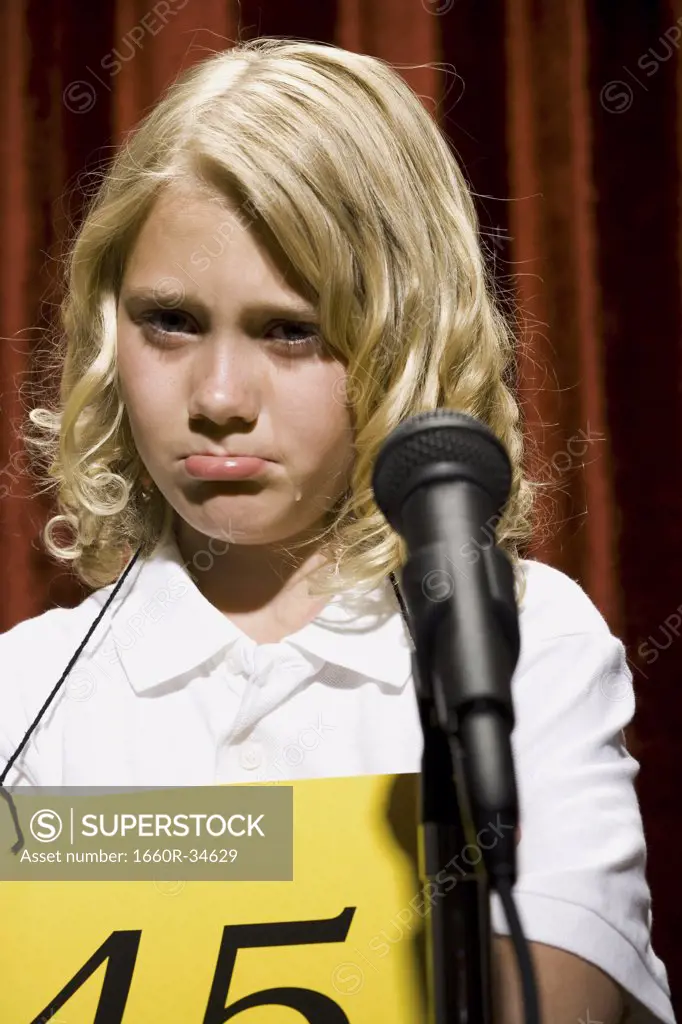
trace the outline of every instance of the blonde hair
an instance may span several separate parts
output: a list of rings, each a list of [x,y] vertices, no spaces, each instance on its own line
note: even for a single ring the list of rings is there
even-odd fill
[[[260,37],[215,54],[184,72],[120,147],[91,202],[67,257],[59,346],[60,393],[57,408],[33,408],[23,436],[37,458],[46,487],[56,489],[59,512],[44,526],[43,541],[54,558],[72,563],[78,577],[92,588],[111,584],[138,546],[148,556],[172,531],[173,510],[158,491],[145,503],[140,482],[144,467],[136,450],[117,381],[116,304],[126,261],[140,229],[161,191],[171,183],[189,182],[237,197],[254,222],[264,225],[318,306],[321,335],[347,369],[356,456],[347,493],[332,511],[321,537],[327,565],[311,578],[319,593],[339,593],[351,587],[370,589],[405,562],[406,548],[374,503],[370,477],[378,451],[393,428],[412,414],[441,407],[470,413],[487,423],[508,449],[513,469],[512,493],[496,532],[498,541],[517,563],[519,543],[530,536],[531,485],[523,476],[519,409],[512,390],[514,343],[512,327],[497,299],[480,240],[477,216],[469,188],[441,130],[397,71],[379,59],[323,44]],[[63,523],[72,537],[57,537]]]

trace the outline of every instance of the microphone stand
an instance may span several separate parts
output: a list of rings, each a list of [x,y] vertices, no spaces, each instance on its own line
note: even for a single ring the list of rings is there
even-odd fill
[[[467,842],[458,795],[453,776],[462,772],[454,765],[447,738],[441,729],[433,724],[433,705],[427,700],[419,700],[424,738],[421,781],[421,819],[420,868],[431,905],[427,946],[430,1011],[432,1024],[492,1024],[491,937],[489,882],[481,860],[474,866],[460,863]],[[458,778],[457,787],[464,781]]]
[[[412,667],[424,740],[420,792],[420,836],[419,849],[420,871],[429,903],[426,950],[429,1024],[492,1024],[492,934],[490,916],[490,888],[487,874],[480,857],[476,865],[451,867],[455,861],[459,864],[466,845],[476,839],[469,814],[462,758],[458,756],[453,766],[452,748],[461,750],[456,738],[451,741],[438,724],[432,690],[424,684],[424,673],[420,671],[420,653],[405,602],[394,578],[394,589],[413,642]]]

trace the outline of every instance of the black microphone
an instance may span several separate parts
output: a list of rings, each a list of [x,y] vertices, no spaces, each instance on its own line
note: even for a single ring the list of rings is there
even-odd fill
[[[483,860],[493,883],[504,878],[510,886],[516,882],[516,827],[518,823],[518,804],[511,745],[514,716],[510,684],[519,654],[519,631],[513,568],[507,556],[495,543],[495,532],[511,489],[511,465],[505,448],[488,427],[471,416],[441,408],[415,415],[398,426],[386,440],[376,460],[372,480],[376,503],[390,524],[405,540],[409,556],[400,574],[403,593],[415,640],[416,684],[419,700],[430,702],[439,728],[446,734],[467,785],[463,796],[469,832],[494,827],[498,840],[482,848]]]

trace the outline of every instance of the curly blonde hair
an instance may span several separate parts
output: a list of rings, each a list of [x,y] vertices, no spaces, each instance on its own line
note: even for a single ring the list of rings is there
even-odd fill
[[[265,226],[317,305],[322,336],[347,370],[356,455],[349,487],[320,534],[327,565],[310,579],[318,593],[339,593],[350,587],[372,588],[404,563],[407,551],[374,502],[370,473],[385,438],[402,420],[421,411],[447,408],[472,414],[487,423],[508,449],[513,469],[512,493],[496,532],[498,541],[517,563],[519,544],[530,536],[531,484],[523,477],[520,414],[513,392],[514,336],[487,267],[472,195],[442,131],[398,72],[382,60],[329,45],[259,37],[210,56],[182,74],[122,144],[97,189],[66,258],[65,289],[57,347],[60,389],[55,408],[32,408],[23,435],[38,462],[46,489],[56,488],[58,510],[42,531],[46,549],[58,560],[71,562],[78,577],[91,588],[111,584],[138,546],[147,557],[173,530],[173,510],[158,491],[145,503],[141,483],[144,468],[134,444],[117,377],[116,308],[126,260],[157,197],[169,183],[190,182],[238,198],[252,220]],[[58,536],[65,523],[71,537]]]

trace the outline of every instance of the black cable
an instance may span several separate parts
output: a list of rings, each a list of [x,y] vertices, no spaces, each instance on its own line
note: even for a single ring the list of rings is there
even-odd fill
[[[524,1013],[525,1024],[540,1024],[541,1020],[538,998],[536,977],[529,947],[521,926],[509,878],[503,877],[494,881],[494,886],[500,897],[508,924],[517,962],[523,997]]]
[[[63,683],[114,598],[136,562],[142,551],[142,544],[128,564],[118,580],[112,592],[86,634],[80,645],[71,658],[59,680],[24,735],[20,743],[8,761],[0,776],[0,795],[8,801],[11,813],[17,834],[17,841],[12,848],[12,852],[17,854],[24,844],[24,840],[12,794],[4,787],[4,781],[8,773]]]

